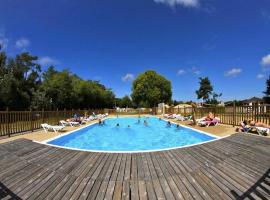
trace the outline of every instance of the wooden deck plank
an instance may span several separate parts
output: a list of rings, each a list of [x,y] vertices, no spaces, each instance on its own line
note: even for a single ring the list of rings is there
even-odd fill
[[[25,199],[140,199],[241,199],[249,198],[258,199],[270,199],[270,139],[262,137],[243,134],[236,134],[220,140],[191,147],[159,152],[121,154],[123,153],[100,153],[76,151],[48,146],[30,141],[25,139],[21,139],[2,144],[0,144],[0,192],[2,199],[18,198]]]

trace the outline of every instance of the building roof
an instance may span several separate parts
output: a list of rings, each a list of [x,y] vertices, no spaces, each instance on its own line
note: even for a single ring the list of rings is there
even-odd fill
[[[252,98],[241,101],[244,103],[254,103],[259,102],[263,102],[265,101],[261,98],[256,97],[252,97]]]

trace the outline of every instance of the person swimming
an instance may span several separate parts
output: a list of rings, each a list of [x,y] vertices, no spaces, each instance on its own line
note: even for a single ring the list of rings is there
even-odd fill
[[[138,119],[137,124],[140,124],[141,120],[140,122],[140,119]]]
[[[159,121],[161,121],[161,118],[159,116]]]
[[[129,128],[132,126],[128,125],[128,129]]]
[[[148,126],[148,124],[147,120],[144,120],[144,125],[147,126]]]
[[[167,123],[167,127],[170,127],[171,126],[171,122],[169,120]]]
[[[176,127],[178,130],[180,127],[178,123]]]
[[[116,125],[118,128],[120,126],[118,122]]]
[[[102,122],[100,118],[98,121],[99,126],[100,125],[102,125]]]

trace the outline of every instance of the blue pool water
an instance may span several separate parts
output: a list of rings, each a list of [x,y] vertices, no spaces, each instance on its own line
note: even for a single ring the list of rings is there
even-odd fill
[[[109,118],[105,120],[105,125],[101,126],[97,124],[86,127],[74,132],[48,142],[46,143],[66,147],[86,150],[103,151],[141,151],[165,149],[185,146],[195,144],[212,140],[217,138],[183,127],[177,129],[175,124],[172,124],[170,128],[166,126],[167,122],[154,117],[144,118],[146,117],[140,117],[140,124],[137,117],[124,117],[122,118]],[[148,126],[143,125],[144,120],[147,120]],[[119,122],[119,127],[115,126]]]

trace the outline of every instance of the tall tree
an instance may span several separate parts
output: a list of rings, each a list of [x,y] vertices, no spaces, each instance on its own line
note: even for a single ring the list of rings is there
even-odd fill
[[[199,80],[200,80],[199,82],[200,86],[198,90],[196,90],[197,98],[199,99],[203,99],[203,101],[205,101],[209,99],[211,94],[213,90],[213,88],[210,81],[208,77],[200,77]]]
[[[197,98],[199,99],[203,99],[204,102],[208,104],[215,105],[217,105],[219,103],[217,99],[217,98],[222,96],[222,93],[218,94],[214,92],[213,91],[213,87],[208,77],[200,77],[199,80],[200,80],[199,82],[200,86],[198,90],[196,90]]]
[[[268,78],[266,81],[266,89],[263,93],[265,94],[264,99],[267,104],[269,104],[270,102],[270,74]]]
[[[61,109],[65,108],[69,109],[73,108],[75,109],[82,108],[111,108],[114,106],[115,96],[112,90],[106,87],[98,81],[84,80],[67,70],[58,71],[51,65],[41,76],[41,68],[37,61],[38,58],[27,53],[18,54],[15,58],[8,58],[4,52],[0,52],[0,110],[6,109],[7,106],[11,110],[23,110],[31,108],[36,110],[44,108],[45,109],[54,109],[58,108]]]
[[[124,108],[128,108],[132,107],[132,101],[128,95],[125,95],[120,101],[120,107]]]
[[[34,91],[36,91],[39,86],[41,82],[40,77],[40,70],[41,72],[40,66],[36,63],[37,57],[32,56],[28,53],[24,53],[17,55],[15,59],[11,58],[7,59],[4,53],[1,53],[0,58],[0,86],[1,84],[0,93],[1,98],[0,100],[1,108],[9,107],[11,109],[21,110],[24,109],[28,109],[30,106]]]
[[[162,76],[156,73],[155,71],[150,70],[141,74],[133,81],[132,88],[132,92],[131,96],[133,101],[137,106],[142,107],[150,107],[157,106],[158,103],[164,102],[166,103],[171,101],[172,93],[171,82]]]

